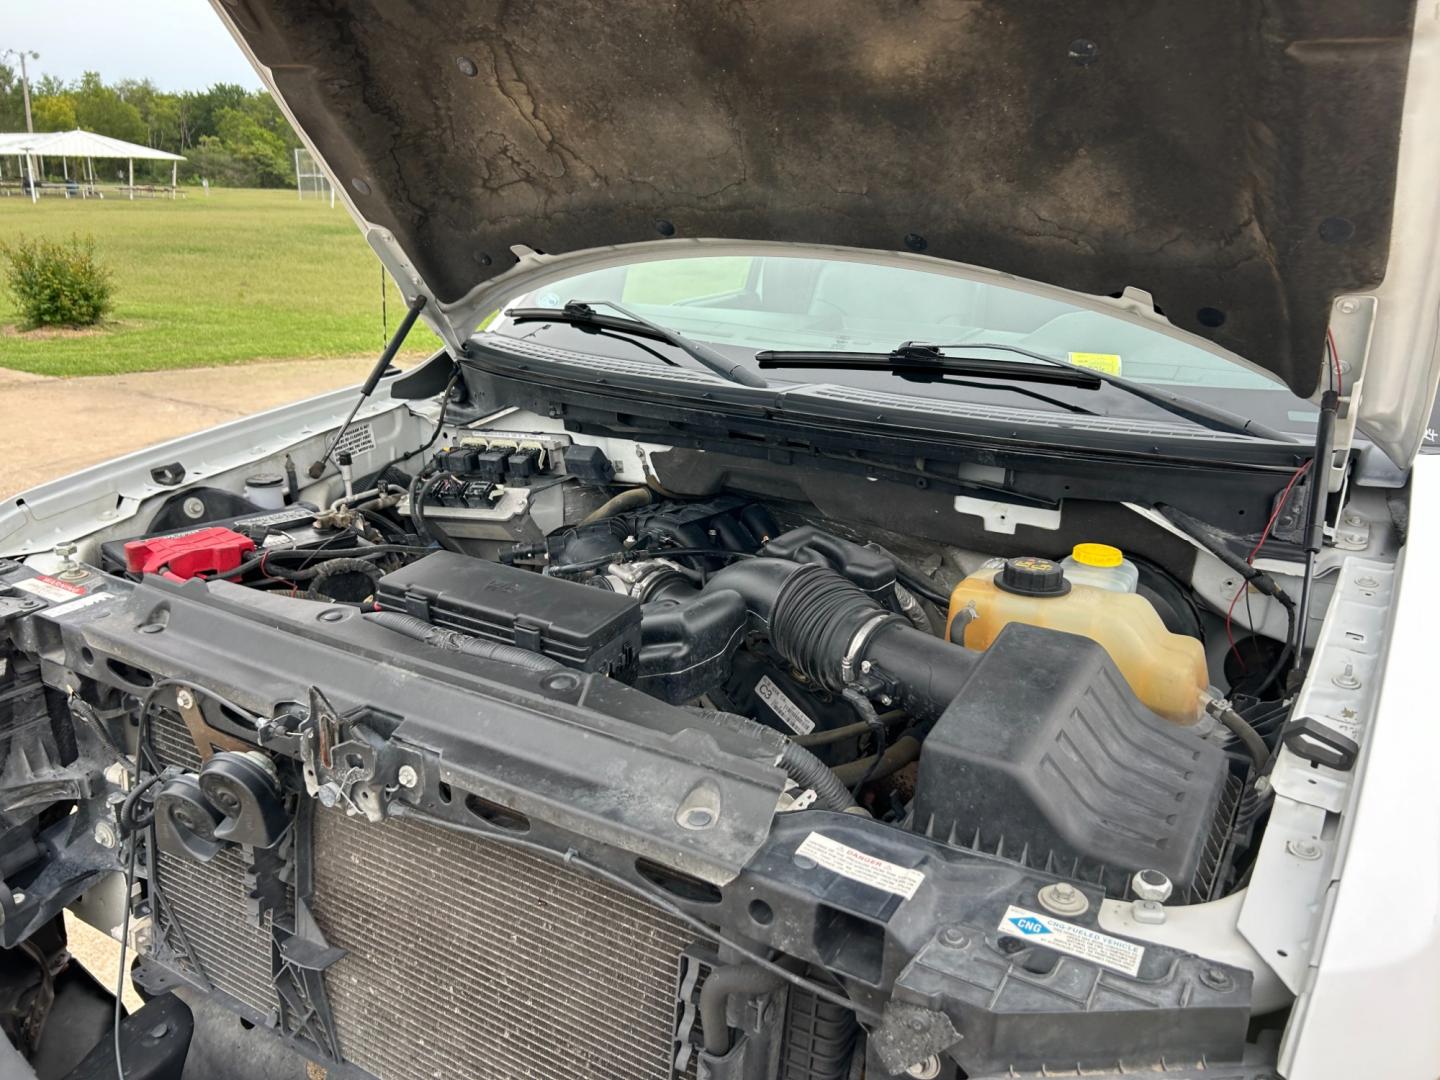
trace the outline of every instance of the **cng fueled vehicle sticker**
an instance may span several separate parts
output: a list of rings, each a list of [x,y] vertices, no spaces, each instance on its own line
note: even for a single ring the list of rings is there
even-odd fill
[[[1145,951],[1143,946],[1068,922],[1012,905],[1008,907],[997,928],[1001,935],[1020,938],[1044,947],[1104,966],[1133,977],[1137,974]]]

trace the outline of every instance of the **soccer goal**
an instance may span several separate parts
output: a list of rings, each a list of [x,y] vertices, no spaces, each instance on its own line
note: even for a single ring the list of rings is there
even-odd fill
[[[294,153],[298,197],[302,201],[308,198],[327,199],[332,209],[335,204],[335,196],[333,187],[329,178],[309,150],[304,148],[295,148]]]

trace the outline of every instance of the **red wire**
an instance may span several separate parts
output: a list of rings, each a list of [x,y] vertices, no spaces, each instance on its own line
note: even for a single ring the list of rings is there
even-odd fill
[[[1342,395],[1342,372],[1340,359],[1332,331],[1327,326],[1327,347],[1333,363],[1336,396]]]
[[[1287,503],[1293,487],[1312,465],[1313,460],[1306,462],[1296,470],[1283,490],[1270,517],[1265,526],[1256,545],[1252,549],[1246,559],[1247,565],[1252,565],[1256,556],[1266,541],[1274,525]],[[1248,580],[1242,580],[1227,609],[1225,624],[1226,634],[1230,650],[1240,665],[1242,672],[1248,672],[1248,667],[1240,653],[1233,635],[1233,613],[1237,602],[1248,586]]]

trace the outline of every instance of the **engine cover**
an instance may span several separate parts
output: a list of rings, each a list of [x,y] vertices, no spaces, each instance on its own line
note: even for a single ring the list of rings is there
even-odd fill
[[[915,827],[931,836],[1102,885],[1112,896],[1125,896],[1132,872],[1146,868],[1160,869],[1174,882],[1178,896],[1204,899],[1217,870],[1216,822],[1233,810],[1228,755],[1190,731],[1161,719],[1140,704],[1103,648],[1088,638],[1013,623],[1001,633],[926,739],[919,769],[915,807]]]

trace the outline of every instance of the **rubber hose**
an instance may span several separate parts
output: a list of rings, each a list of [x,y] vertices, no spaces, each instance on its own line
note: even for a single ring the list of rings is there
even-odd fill
[[[584,518],[580,524],[587,525],[618,515],[623,512],[642,508],[653,502],[653,493],[646,487],[638,487],[626,490],[612,497]]]
[[[1235,735],[1238,740],[1242,743],[1254,762],[1257,774],[1262,773],[1268,764],[1270,755],[1269,747],[1253,726],[1231,707],[1219,711],[1216,716],[1222,724]]]
[[[903,621],[901,617],[889,612],[842,575],[816,566],[806,566],[787,579],[775,602],[770,635],[775,648],[813,681],[834,693],[842,692],[846,684],[843,662],[857,636],[869,625],[898,625]]]
[[[723,1057],[731,1048],[731,1037],[727,1014],[729,998],[735,994],[756,995],[773,993],[784,985],[782,978],[753,964],[738,964],[711,969],[701,988],[698,1007],[706,1054]]]
[[[334,558],[326,561],[318,567],[305,594],[306,598],[319,600],[331,599],[320,591],[320,587],[330,578],[340,574],[353,573],[362,573],[370,580],[373,593],[384,571],[373,563],[364,559],[352,558]]]
[[[868,780],[872,781],[886,777],[918,759],[921,751],[921,741],[912,735],[905,735],[897,740],[878,759],[873,755],[837,766],[831,771],[844,784],[857,784],[869,773]]]
[[[779,731],[746,717],[721,710],[690,710],[708,722],[754,739],[777,754],[776,764],[798,785],[815,791],[818,804],[825,809],[844,812],[858,806],[849,789],[832,769],[806,748],[792,741]]]
[[[806,735],[796,735],[792,740],[805,747],[811,747],[827,745],[866,734],[871,730],[871,725],[864,720],[840,726],[840,727],[818,730]],[[879,720],[888,726],[907,718],[902,710],[893,710],[879,715]]]
[[[920,721],[936,719],[948,706],[970,675],[980,654],[921,632],[865,594],[857,585],[828,568],[771,558],[756,558],[721,569],[711,576],[703,591],[735,590],[744,600],[751,627],[768,635],[776,651],[813,682],[838,694],[846,685],[844,661],[858,639],[864,639],[850,662],[871,661],[896,682],[899,707]]]
[[[901,611],[919,631],[929,634],[934,634],[934,627],[926,611],[913,594],[903,585],[897,582],[893,587],[894,595]]]
[[[565,670],[564,665],[550,658],[518,647],[490,641],[458,632],[433,626],[421,619],[398,612],[382,611],[363,614],[366,620],[436,648],[460,652],[465,655],[511,664],[533,672],[551,672]]]

